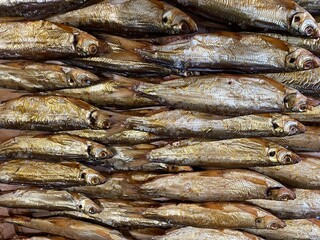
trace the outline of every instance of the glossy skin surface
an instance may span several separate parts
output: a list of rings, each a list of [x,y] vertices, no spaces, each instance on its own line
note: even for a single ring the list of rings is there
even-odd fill
[[[106,113],[81,100],[55,96],[24,96],[19,98],[10,100],[1,104],[0,105],[0,109],[1,113],[0,118],[0,128],[7,128],[31,130],[46,130],[53,131],[70,130],[90,128],[96,129],[109,128],[110,122],[110,116]]]
[[[232,203],[205,203],[201,204],[170,204],[155,208],[147,208],[142,214],[146,217],[165,221],[169,221],[174,224],[208,228],[243,228],[246,226],[249,228],[276,229],[285,227],[284,222],[271,214],[261,209],[244,204]]]
[[[52,211],[64,210],[69,211],[77,211],[90,214],[95,214],[102,211],[102,208],[95,203],[91,200],[82,194],[74,193],[70,193],[66,191],[47,190],[41,189],[22,189],[7,193],[5,193],[0,195],[0,207],[19,208],[25,208],[44,209]]]
[[[18,90],[37,91],[53,90],[65,88],[69,88],[84,87],[91,85],[99,81],[98,77],[92,73],[75,67],[52,64],[41,63],[29,61],[15,61],[13,62],[0,64],[0,77],[1,79],[0,86],[4,88],[14,89]]]
[[[151,150],[148,154],[148,159],[152,162],[156,162],[170,164],[192,166],[207,167],[237,168],[255,166],[266,166],[279,165],[294,164],[300,161],[299,156],[292,152],[274,143],[255,138],[242,138],[240,139],[225,140],[219,141],[183,140],[157,149]]]
[[[293,119],[279,114],[270,114],[250,115],[235,117],[227,117],[217,116],[210,114],[181,110],[172,110],[153,114],[150,116],[133,116],[126,119],[125,124],[129,127],[138,130],[161,135],[165,135],[173,137],[196,137],[218,139],[244,137],[284,136],[298,134],[305,131],[305,126]]]
[[[185,34],[195,32],[197,29],[195,22],[187,15],[180,10],[171,6],[171,5],[154,0],[107,0],[87,7],[82,9],[76,10],[63,14],[55,16],[49,18],[50,21],[67,24],[75,27],[102,30],[108,32],[124,35],[137,34],[180,34]]]
[[[30,218],[20,216],[22,217],[10,217],[2,219],[6,222],[12,223],[26,227],[36,229],[48,233],[55,234],[77,240],[124,240],[128,238],[123,237],[119,231],[107,228],[94,224],[72,219],[59,217],[51,218]]]
[[[320,185],[320,177],[319,173],[320,169],[320,159],[316,158],[307,157],[302,159],[299,163],[293,165],[281,166],[268,167],[264,168],[265,167],[259,167],[253,168],[254,170],[279,181],[288,186],[299,188],[315,189],[319,189]]]
[[[220,21],[224,23],[232,23],[243,29],[257,29],[273,31],[281,31],[290,32],[291,34],[311,37],[316,38],[320,36],[320,31],[314,18],[305,10],[290,0],[273,0],[269,1],[245,0],[177,0],[173,1],[181,4],[181,5],[189,8],[208,18]]]
[[[320,1],[318,0],[295,0],[295,2],[296,2],[302,7],[309,12],[314,15],[319,15],[320,13]]]
[[[56,134],[54,135],[24,135],[13,138],[0,144],[0,160],[6,160],[19,158],[32,159],[63,160],[95,161],[101,161],[114,155],[112,149],[108,148],[101,144],[82,138],[66,134]]]
[[[96,185],[104,183],[106,179],[101,174],[94,170],[78,163],[79,162],[63,162],[59,163],[42,161],[38,160],[37,161],[19,160],[12,160],[0,164],[0,183],[13,183],[30,185],[49,186],[61,186],[92,185]]]
[[[38,19],[58,13],[64,12],[79,7],[89,0],[12,0],[9,1],[3,0],[0,3],[0,17],[17,17],[22,16],[26,18]]]
[[[180,239],[188,240],[193,240],[197,239],[206,240],[211,240],[213,239],[218,240],[231,240],[235,239],[242,240],[263,240],[263,239],[254,235],[239,231],[235,230],[225,229],[209,229],[189,227],[183,227],[185,228],[181,228],[167,232],[166,235],[153,237],[152,240],[182,240]]]
[[[266,210],[270,212],[276,216],[282,219],[299,219],[314,218],[320,215],[320,190],[295,189],[293,189],[296,196],[296,199],[284,202],[282,201],[277,201],[260,199],[250,200],[248,202],[253,204]]]
[[[138,108],[142,107],[155,106],[159,105],[159,103],[148,98],[138,96],[131,88],[138,82],[132,79],[127,79],[123,77],[117,76],[114,79],[103,81],[100,83],[88,87],[71,89],[64,89],[55,91],[45,92],[44,94],[59,96],[72,97],[77,98],[92,104],[99,107],[105,108],[109,107],[124,108]]]
[[[266,238],[266,239],[275,240],[281,240],[285,239],[296,240],[319,240],[320,238],[320,220],[314,219],[299,219],[295,220],[286,220],[285,222],[287,226],[285,228],[276,230],[253,229],[244,229],[249,232]]]
[[[305,132],[301,134],[289,136],[281,137],[274,137],[266,138],[269,140],[282,146],[284,146],[289,149],[293,151],[306,152],[316,152],[320,151],[320,128],[316,126],[308,126]]]
[[[285,200],[294,199],[295,197],[293,192],[276,181],[263,175],[247,170],[214,170],[198,172],[185,173],[181,173],[174,175],[164,175],[160,176],[155,179],[145,183],[140,186],[141,192],[152,197],[157,198],[162,197],[174,200],[192,201],[196,202],[217,201],[243,201],[249,199],[268,199]]]
[[[256,113],[266,113],[292,111],[296,112],[305,111],[315,105],[308,98],[297,91],[266,77],[252,77],[244,75],[217,74],[219,75],[211,75],[172,80],[159,84],[141,83],[136,87],[136,91],[144,95],[157,100],[161,103],[172,107],[223,115],[244,115]]]
[[[52,59],[81,56],[91,56],[97,54],[100,49],[102,52],[102,46],[96,38],[87,33],[71,27],[59,24],[55,24],[50,22],[40,20],[42,21],[3,22],[0,23],[0,55],[2,59],[48,59]]]
[[[242,33],[219,32],[208,34],[200,34],[173,38],[161,45],[155,45],[137,50],[138,53],[147,60],[182,70],[191,70],[209,72],[226,71],[228,70],[249,73],[260,72],[284,72],[298,70],[305,70],[315,68],[320,66],[320,60],[307,50],[290,46],[280,40],[266,36]]]

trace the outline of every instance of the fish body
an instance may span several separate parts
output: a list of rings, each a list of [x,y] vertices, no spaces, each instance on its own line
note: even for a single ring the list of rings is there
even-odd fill
[[[106,179],[101,174],[94,170],[78,163],[79,162],[60,162],[60,163],[41,161],[42,160],[35,161],[21,160],[17,159],[1,163],[0,166],[0,183],[13,183],[30,185],[49,186],[61,186],[92,185],[96,185],[104,183]]]
[[[151,0],[126,0],[122,1],[112,0],[106,0],[90,6],[48,18],[49,21],[63,23],[72,26],[81,28],[92,29],[114,33],[122,35],[130,35],[161,34],[167,35],[176,34],[183,34],[195,32],[197,29],[197,25],[189,16],[178,9],[168,4],[159,1]]]
[[[163,44],[137,49],[138,53],[147,60],[156,63],[173,68],[186,71],[215,72],[228,71],[245,73],[280,72],[286,72],[298,70],[305,70],[315,68],[320,66],[320,60],[310,52],[304,49],[291,46],[281,40],[266,36],[253,34],[225,32],[214,32],[216,33],[191,35],[180,37],[173,37],[168,40],[164,40]]]
[[[219,201],[243,201],[249,199],[264,199],[285,200],[294,199],[295,197],[294,193],[280,183],[263,175],[247,170],[234,169],[232,170],[214,170],[197,172],[181,173],[174,175],[161,175],[144,183],[139,187],[141,193],[154,198],[158,198],[162,197],[167,199],[198,202]]]
[[[281,166],[267,167],[259,167],[251,168],[256,171],[279,181],[287,186],[298,188],[315,189],[319,189],[320,185],[320,178],[319,174],[320,166],[320,159],[316,158],[308,157],[303,157],[300,162],[296,164],[292,165]]]
[[[110,118],[109,114],[105,113],[85,102],[77,99],[55,96],[22,96],[22,97],[10,100],[1,104],[0,105],[0,127],[3,128],[22,129],[29,130],[47,130],[52,131],[67,130],[71,130],[87,128],[99,129],[100,128],[108,128],[110,124]]]
[[[266,2],[251,0],[242,0],[240,1],[234,0],[176,0],[174,2],[178,3],[185,7],[189,8],[201,15],[212,20],[217,20],[225,24],[233,24],[242,29],[255,29],[273,31],[281,31],[297,35],[315,38],[319,37],[320,31],[314,18],[305,10],[293,1],[289,0],[274,0]]]
[[[317,16],[320,15],[320,2],[317,0],[295,0],[295,2],[296,2],[307,11],[313,15]]]
[[[101,144],[86,139],[66,134],[60,134],[48,135],[44,134],[42,135],[22,135],[13,138],[0,144],[0,159],[4,160],[20,158],[31,159],[63,160],[95,161],[101,161],[114,155],[112,149],[108,148]]]
[[[153,149],[147,155],[148,159],[152,162],[180,165],[203,167],[212,167],[237,168],[255,166],[267,166],[287,164],[296,164],[299,160],[299,156],[274,143],[254,138],[242,138],[237,139],[214,141],[183,140],[164,147]]]
[[[249,228],[276,229],[285,227],[285,223],[281,220],[269,213],[261,209],[249,205],[237,203],[209,203],[197,204],[186,204],[182,203],[178,204],[170,204],[153,208],[147,208],[142,214],[143,216],[154,219],[171,222],[171,223],[180,225],[204,228],[243,228],[246,226]]]
[[[164,111],[144,116],[133,116],[126,118],[125,125],[136,130],[147,132],[154,134],[175,137],[173,138],[184,137],[190,137],[214,139],[221,139],[245,137],[260,137],[273,136],[278,137],[302,133],[305,131],[305,127],[297,121],[284,115],[278,114],[262,114],[233,117],[223,117],[205,113],[176,109],[178,110]]]
[[[96,54],[100,51],[106,51],[99,41],[94,37],[83,31],[65,25],[57,24],[48,21],[41,20],[37,21],[0,22],[0,58],[5,59],[52,59],[82,56],[91,56]]]
[[[5,193],[0,195],[0,207],[19,208],[46,209],[46,210],[55,211],[61,210],[70,211],[79,211],[79,212],[95,214],[102,211],[102,208],[91,200],[82,194],[74,193],[70,193],[66,191],[49,190],[39,189],[22,189],[11,192]]]
[[[304,124],[315,125],[320,123],[320,106],[315,106],[317,107],[313,107],[310,109],[306,109],[306,111],[302,112],[291,112],[285,113],[289,116],[303,123]]]

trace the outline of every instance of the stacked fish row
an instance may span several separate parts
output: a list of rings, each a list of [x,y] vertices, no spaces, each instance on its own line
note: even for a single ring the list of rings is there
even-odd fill
[[[0,86],[2,90],[0,109],[0,126],[2,135],[8,134],[0,144],[0,196],[1,218],[0,239],[77,239],[81,240],[124,239],[172,240],[177,239],[320,239],[320,157],[320,103],[318,96],[320,89],[320,45],[320,28],[311,13],[320,16],[319,3],[314,6],[314,1],[297,1],[301,6],[290,0],[253,1],[193,0],[175,0],[175,6],[156,0],[112,0],[96,1],[74,0],[46,0],[40,1],[0,1]]]

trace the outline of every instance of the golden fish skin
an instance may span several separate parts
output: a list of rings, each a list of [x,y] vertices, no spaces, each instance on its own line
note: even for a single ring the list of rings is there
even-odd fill
[[[40,19],[51,15],[68,11],[79,7],[89,1],[87,0],[30,0],[13,0],[9,1],[0,1],[0,17],[24,17],[28,19]]]
[[[164,35],[173,34],[185,34],[197,31],[197,25],[189,16],[178,9],[168,4],[159,1],[151,0],[126,0],[122,1],[114,0],[107,0],[90,6],[48,18],[49,21],[67,24],[68,25],[81,28],[94,29],[124,35],[131,35],[160,34]]]
[[[48,216],[65,216],[85,220],[83,221],[89,220],[93,221],[98,224],[110,226],[116,228],[122,227],[129,228],[151,227],[168,228],[175,226],[166,222],[151,219],[143,217],[141,214],[146,208],[155,206],[160,205],[154,202],[146,202],[124,201],[103,199],[99,199],[95,201],[104,209],[99,213],[92,214],[88,213],[87,214],[77,211],[57,211],[45,213],[36,213],[32,216],[50,217]]]
[[[86,222],[68,218],[61,217],[45,218],[32,218],[20,216],[15,217],[10,217],[2,218],[1,221],[35,229],[47,233],[54,234],[66,237],[77,240],[127,240],[119,231],[94,224]]]
[[[0,87],[5,88],[20,90],[25,90],[33,92],[36,91],[44,91],[60,89],[65,88],[69,88],[84,87],[89,86],[99,81],[99,78],[91,72],[74,67],[70,66],[35,62],[29,61],[14,61],[0,64],[0,79],[1,77]]]
[[[96,38],[83,31],[67,26],[46,21],[41,20],[39,21],[3,22],[0,23],[0,55],[2,59],[52,59],[81,56],[91,56],[97,54],[100,50],[105,52],[104,48]]]
[[[245,231],[247,231],[253,234],[272,240],[281,240],[285,239],[296,240],[319,240],[320,232],[320,220],[314,219],[297,219],[293,220],[285,220],[285,222],[287,226],[285,228],[281,229],[274,230],[260,229],[245,229]]]
[[[282,201],[296,198],[293,192],[278,182],[261,174],[249,170],[233,169],[231,170],[212,170],[199,172],[181,173],[174,175],[163,175],[148,182],[144,183],[140,186],[141,193],[156,198],[164,197],[168,199],[198,202],[217,201],[243,201],[249,199],[272,199]]]
[[[254,77],[239,75],[219,74],[217,75],[199,76],[173,80],[159,84],[141,83],[136,87],[136,91],[146,96],[157,100],[162,104],[184,109],[198,111],[215,114],[228,115],[243,115],[259,113],[286,112],[284,111],[302,112],[315,106],[320,102],[311,100],[294,89],[286,87],[282,84],[268,78],[259,76]]]
[[[159,113],[149,114],[151,116],[133,116],[126,118],[125,125],[136,130],[142,131],[165,136],[169,136],[177,138],[182,137],[190,137],[214,139],[222,139],[244,137],[260,137],[273,136],[278,137],[285,136],[289,136],[302,133],[305,131],[305,126],[292,118],[279,114],[263,114],[232,117],[215,116],[215,115],[192,111],[181,110],[163,111]]]
[[[319,173],[320,167],[320,159],[316,158],[308,157],[302,157],[300,162],[296,164],[292,165],[281,166],[267,167],[256,167],[252,169],[258,172],[274,179],[290,187],[312,189],[320,189],[320,177]]]
[[[320,77],[319,79],[320,72],[320,68],[314,68],[316,69],[312,69],[303,71],[299,71],[284,73],[274,73],[262,74],[267,77],[271,78],[281,83],[298,90],[299,91],[304,94],[311,95],[317,97],[319,97],[320,89]]]
[[[55,96],[22,96],[22,97],[6,101],[0,105],[0,128],[8,128],[26,130],[39,130],[58,131],[69,130],[84,129],[88,128],[93,129],[108,129],[111,123],[109,114],[100,110],[85,102],[77,99]]]
[[[320,128],[315,126],[308,126],[305,132],[301,134],[289,136],[281,137],[272,137],[266,138],[266,139],[285,147],[293,151],[302,152],[319,152],[320,150]]]
[[[320,216],[320,190],[297,189],[293,189],[296,196],[296,199],[285,202],[281,201],[277,201],[260,199],[248,200],[249,203],[253,204],[258,207],[262,208],[270,212],[276,216],[282,219],[298,219],[315,218]]]
[[[77,211],[89,214],[95,214],[101,212],[102,208],[90,199],[85,196],[86,195],[75,193],[70,193],[66,191],[49,190],[39,189],[22,189],[11,192],[5,193],[0,195],[0,207],[19,208],[44,209],[52,211],[64,210],[67,211]]]
[[[151,133],[145,132],[143,131],[129,130],[122,128],[118,129],[116,128],[112,128],[107,130],[95,130],[89,129],[77,130],[62,132],[58,133],[64,133],[89,139],[104,144],[110,144],[129,145],[133,145],[149,143],[168,138],[165,136],[161,136],[155,135]]]
[[[307,11],[313,15],[318,16],[316,15],[320,15],[320,2],[317,0],[293,0],[296,2]]]
[[[114,79],[103,81],[94,85],[86,87],[69,89],[64,89],[53,91],[45,92],[41,94],[49,95],[71,97],[80,99],[101,108],[129,108],[127,109],[154,106],[160,105],[159,103],[148,98],[142,97],[137,95],[135,91],[132,90],[132,88],[137,81],[118,76]]]
[[[101,161],[114,155],[113,150],[104,146],[104,145],[91,141],[87,139],[74,136],[67,134],[60,134],[48,135],[44,134],[42,135],[21,135],[8,140],[0,144],[0,160],[6,160],[19,158],[22,159],[35,159],[58,160],[64,160],[95,161]]]
[[[273,0],[269,1],[243,0],[176,0],[173,2],[176,2],[195,11],[199,14],[207,18],[217,20],[225,24],[228,23],[233,24],[242,29],[256,29],[272,31],[282,31],[296,35],[305,36],[316,38],[320,37],[320,30],[314,18],[305,10],[293,1],[289,0]]]
[[[189,139],[190,140],[184,140],[159,148],[151,150],[147,157],[151,162],[155,162],[169,164],[203,167],[241,168],[243,167],[258,166],[266,166],[281,165],[294,164],[300,161],[300,159],[298,155],[277,144],[256,138],[239,138],[241,139],[236,139],[216,141],[205,141]]]
[[[154,208],[149,208],[144,211],[142,215],[149,218],[166,221],[179,225],[206,228],[243,228],[276,229],[285,227],[285,223],[281,220],[264,210],[249,205],[238,203],[209,203],[195,204],[186,204],[182,203],[178,204],[170,204]]]
[[[41,161],[41,160],[34,161],[22,160],[19,159],[15,160],[11,160],[0,164],[0,183],[14,183],[30,185],[47,186],[63,186],[86,185],[96,185],[104,183],[106,179],[100,173],[77,162],[59,162],[61,163]]]
[[[263,239],[257,236],[240,231],[236,230],[226,229],[217,229],[203,228],[187,227],[183,227],[166,232],[166,234],[162,236],[157,236],[151,239],[154,240],[182,240],[180,239],[189,240],[202,239],[207,240],[211,239],[218,240],[230,240],[234,239],[249,240],[263,240]]]
[[[274,72],[285,72],[297,70],[305,70],[315,68],[320,66],[320,60],[310,52],[304,49],[291,46],[278,39],[262,35],[243,33],[221,32],[206,34],[201,34],[179,37],[172,37],[167,40],[161,45],[155,45],[137,50],[138,53],[147,60],[177,69],[183,70],[208,72],[227,71],[251,73]]]

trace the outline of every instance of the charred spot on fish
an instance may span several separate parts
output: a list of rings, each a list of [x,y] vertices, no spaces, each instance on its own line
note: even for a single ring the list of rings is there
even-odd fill
[[[274,157],[276,154],[277,153],[273,150],[269,152],[269,156],[272,157]]]

